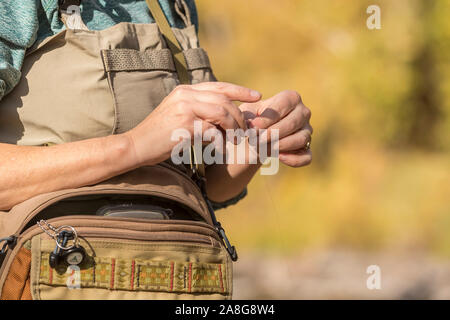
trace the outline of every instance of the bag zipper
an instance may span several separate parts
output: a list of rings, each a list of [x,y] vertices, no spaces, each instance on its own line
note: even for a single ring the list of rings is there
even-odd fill
[[[88,236],[97,235],[100,237],[105,237],[100,230],[108,230],[107,234],[113,234],[120,238],[134,240],[153,240],[153,235],[163,232],[169,232],[194,235],[197,234],[203,239],[207,238],[207,243],[211,244],[209,237],[215,238],[217,241],[221,241],[214,228],[204,222],[185,220],[150,220],[131,218],[88,216],[75,216],[57,217],[47,221],[55,226],[68,225],[80,229],[80,234]],[[135,234],[137,239],[131,239],[129,234]],[[28,230],[36,228],[35,226],[26,231],[22,236],[25,236]],[[120,222],[123,224],[118,227],[116,222]],[[93,231],[88,229],[95,229],[99,231]],[[166,241],[174,241],[178,239],[169,240]],[[118,231],[116,230],[123,230],[123,232]]]
[[[160,165],[171,169],[183,175],[189,179],[200,191],[207,205],[208,211],[212,220],[213,224],[225,247],[231,258],[234,262],[238,260],[238,256],[236,248],[230,242],[226,234],[225,229],[221,225],[221,223],[217,220],[214,208],[213,208],[212,204],[207,195],[206,188],[206,178],[200,174],[197,170],[194,170],[194,175],[197,181],[194,183],[193,179],[186,174],[180,170],[169,165],[165,163],[161,163]]]
[[[36,211],[42,210],[42,207],[46,208],[51,205],[55,203],[66,195],[66,193],[55,196],[48,200],[43,204],[31,211],[21,224],[18,231],[13,235],[17,236],[24,231],[24,228],[30,221],[35,215]],[[165,193],[164,194],[157,192],[153,191],[143,190],[135,189],[137,190],[120,190],[124,194],[149,195],[154,196],[161,197],[177,202],[184,203],[180,202],[178,198]],[[90,194],[106,194],[112,191],[117,191],[117,189],[111,188],[103,188],[105,189],[92,190],[86,191],[84,190],[76,192],[69,192],[72,198],[73,197]],[[188,175],[179,170],[172,167],[167,164],[160,163],[162,164],[155,165],[169,169],[179,174],[181,174],[188,179],[191,184],[201,193],[199,186],[195,183],[192,180]]]
[[[181,242],[214,246],[214,240],[221,244],[220,238],[215,229],[206,223],[197,221],[181,220],[153,220],[149,223],[143,219],[116,218],[112,218],[93,216],[68,216],[64,217],[59,217],[47,220],[57,227],[68,224],[77,229],[79,235],[82,236],[96,238],[114,238],[126,240],[137,240],[165,242],[177,241]],[[157,225],[166,224],[166,225],[195,227],[199,229],[192,231],[176,231],[164,230],[164,225],[161,230],[134,230],[126,228],[113,226],[104,226],[106,221],[112,223],[119,221],[126,223],[153,224]],[[7,238],[15,244],[7,250],[5,255],[3,261],[8,261],[9,257],[22,246],[24,242],[41,233],[44,233],[38,224],[29,228],[19,236],[12,236]],[[185,233],[190,235],[183,239],[179,237],[172,239],[169,237],[165,239],[154,237],[159,232],[166,232]],[[0,276],[3,274],[6,264],[2,263],[0,270]],[[98,230],[85,230],[90,228],[97,229],[107,229],[107,232],[102,232]],[[92,226],[92,220],[100,223],[102,225]],[[91,220],[88,225],[82,226],[86,220]],[[195,233],[200,233],[199,228],[202,229],[202,234],[195,235]],[[118,232],[121,228],[125,232]]]
[[[208,211],[212,220],[214,226],[232,260],[234,262],[238,260],[238,256],[236,248],[230,242],[226,234],[225,229],[221,225],[221,223],[217,220],[214,208],[213,208],[212,204],[207,195],[206,188],[206,178],[202,176],[196,171],[193,172],[197,180],[195,183],[192,178],[185,173],[178,169],[163,162],[157,165],[167,168],[184,176],[200,191],[207,205]]]
[[[202,194],[205,200],[212,220],[217,232],[221,239],[223,243],[233,262],[235,262],[238,260],[238,256],[236,248],[230,242],[223,227],[222,227],[220,222],[216,219],[215,211],[210,200],[208,199],[206,191],[206,177],[199,177],[198,182],[199,186],[202,191]]]
[[[109,239],[111,238],[124,240],[149,241],[157,241],[164,242],[166,241],[171,242],[173,241],[191,243],[197,243],[206,244],[211,246],[212,244],[210,239],[203,238],[200,236],[192,236],[192,238],[187,237],[183,239],[172,239],[169,237],[166,239],[156,239],[155,235],[152,231],[152,237],[148,237],[147,235],[140,235],[139,233],[135,233],[132,235],[124,235],[122,233],[115,231],[111,231],[106,235],[103,233],[94,231],[84,230],[78,228],[79,234],[81,236],[93,238],[105,238]]]

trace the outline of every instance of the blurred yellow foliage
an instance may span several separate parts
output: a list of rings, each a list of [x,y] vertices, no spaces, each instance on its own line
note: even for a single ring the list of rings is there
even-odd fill
[[[313,138],[314,161],[310,167],[297,170],[285,167],[275,176],[257,176],[249,187],[249,196],[238,205],[218,214],[232,239],[240,248],[294,252],[304,249],[345,246],[360,249],[380,249],[397,246],[427,250],[450,255],[450,2],[445,0],[379,0],[375,3],[381,7],[381,30],[369,30],[366,26],[366,8],[374,1],[290,0],[197,0],[202,45],[209,53],[217,77],[221,80],[240,84],[260,90],[266,98],[284,89],[294,89],[300,92],[306,105],[312,109],[315,132]]]

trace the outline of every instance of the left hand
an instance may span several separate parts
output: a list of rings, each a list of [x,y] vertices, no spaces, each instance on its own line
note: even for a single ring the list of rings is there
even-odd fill
[[[302,102],[300,95],[296,91],[286,90],[268,99],[253,103],[244,103],[239,108],[243,112],[249,126],[258,129],[268,129],[268,135],[270,138],[270,130],[279,129],[279,158],[282,163],[292,167],[300,167],[310,164],[312,160],[312,153],[309,147],[313,130],[310,124],[311,112]]]

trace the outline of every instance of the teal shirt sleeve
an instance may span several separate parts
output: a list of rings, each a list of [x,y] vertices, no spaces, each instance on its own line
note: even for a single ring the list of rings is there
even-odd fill
[[[21,69],[26,49],[30,47],[35,41],[39,23],[38,22],[37,14],[39,2],[35,0],[1,0],[0,3],[0,99],[12,90],[19,81],[21,76]]]

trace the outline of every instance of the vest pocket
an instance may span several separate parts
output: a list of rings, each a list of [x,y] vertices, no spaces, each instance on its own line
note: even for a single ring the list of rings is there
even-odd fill
[[[105,71],[107,75],[109,86],[113,96],[115,108],[115,118],[114,133],[123,133],[135,127],[148,116],[179,83],[172,55],[169,49],[137,51],[139,50],[121,48],[117,49],[100,50]],[[191,82],[196,83],[207,81],[215,81],[206,52],[200,48],[196,48],[183,51],[186,59]]]
[[[101,51],[104,67],[107,74],[109,86],[114,100],[115,110],[115,116],[114,133],[123,133],[135,127],[152,111],[157,107],[168,93],[166,90],[163,79],[172,77],[172,68],[173,63],[170,57],[170,52],[168,49],[158,50],[149,50],[142,52],[131,49],[112,49]]]

